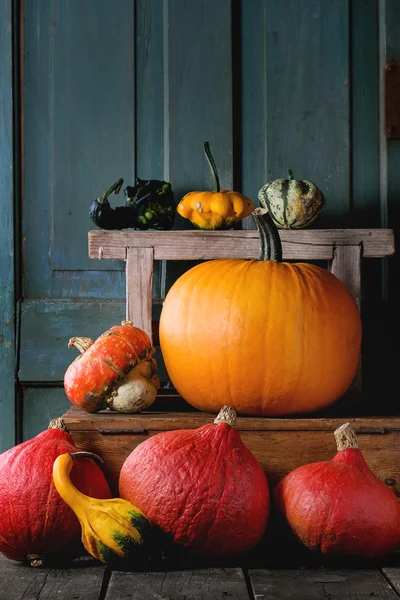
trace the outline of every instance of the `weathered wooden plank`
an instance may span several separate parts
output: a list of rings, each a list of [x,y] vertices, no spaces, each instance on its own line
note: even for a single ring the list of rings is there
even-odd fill
[[[362,249],[361,244],[357,245],[338,246],[334,248],[334,254],[330,269],[333,274],[343,282],[352,294],[360,309],[361,303],[361,265]]]
[[[46,600],[54,598],[61,600],[99,600],[105,569],[105,567],[100,566],[91,559],[80,559],[73,562],[72,568],[64,569],[59,568],[51,569],[39,569],[28,567],[17,562],[11,561],[1,556],[0,561],[0,576],[2,584],[0,595],[5,600]]]
[[[258,460],[273,485],[294,469],[305,464],[332,459],[336,452],[332,432],[294,431],[241,431],[242,441]],[[116,489],[121,468],[127,456],[142,442],[161,431],[145,430],[139,428],[120,433],[117,429],[114,436],[107,429],[105,434],[100,431],[71,429],[71,434],[77,446],[81,449],[96,453],[104,459],[106,472],[110,483]],[[359,434],[360,447],[371,469],[400,497],[400,468],[398,460],[400,441],[400,434],[397,432],[384,434]],[[66,427],[70,429],[69,421],[65,417]],[[175,428],[182,429],[182,425]]]
[[[188,2],[184,0],[165,0],[163,4],[164,18],[164,129],[163,143],[164,163],[164,177],[171,181],[178,202],[189,190],[212,190],[212,180],[209,167],[203,152],[203,143],[208,140],[218,168],[222,189],[232,189],[233,165],[232,146],[233,130],[232,96],[232,65],[231,0],[203,0],[199,2]],[[167,263],[166,286],[170,286],[188,267],[187,262]],[[189,221],[177,215],[175,229],[193,229]]]
[[[360,310],[361,308],[361,267],[362,249],[361,244],[357,245],[339,246],[334,248],[334,256],[330,268],[331,272],[343,282],[352,294],[356,301]],[[350,388],[353,393],[361,393],[362,387],[362,381],[361,360],[360,360],[357,371]]]
[[[105,600],[129,598],[133,600],[157,600],[162,598],[174,600],[222,600],[228,598],[234,600],[245,600],[249,598],[243,573],[240,569],[211,569],[146,573],[112,572]]]
[[[400,567],[386,567],[382,569],[382,570],[385,576],[396,591],[399,595],[400,597]]]
[[[2,415],[0,426],[0,452],[12,446],[15,442],[15,432],[14,428],[15,414],[15,352],[14,262],[14,197],[13,174],[13,78],[12,37],[13,33],[12,10],[13,2],[8,0],[1,4],[0,49],[1,62],[0,77],[0,129],[1,133],[0,154],[0,195],[3,205],[0,235],[0,381],[2,392],[0,399],[0,408]]]
[[[125,459],[136,446],[150,437],[164,431],[183,429],[193,429],[212,422],[216,416],[202,413],[142,413],[138,415],[125,415],[106,412],[93,415],[72,407],[63,417],[65,423],[79,448],[95,452],[103,457],[111,483],[116,487],[120,470]],[[244,443],[257,458],[273,484],[293,469],[307,463],[330,459],[337,453],[333,432],[346,419],[278,419],[238,417],[237,427]],[[400,466],[398,461],[400,442],[400,418],[387,419],[375,418],[355,418],[350,420],[358,435],[360,446],[369,465],[374,472],[391,486],[395,492],[400,494]]]
[[[397,595],[386,580],[378,570],[357,570],[305,569],[303,570],[250,570],[249,575],[254,595],[257,600],[287,600],[303,598],[309,600],[318,600],[326,598],[333,600],[358,600],[374,597],[384,600],[397,600]]]
[[[377,0],[351,0],[350,5],[351,42],[350,46],[351,58],[350,62],[351,68],[350,92],[351,96],[351,136],[352,140],[351,149],[352,164],[350,204],[350,223],[358,227],[375,227],[380,221],[379,192],[379,129],[377,125],[377,119],[379,112],[379,96],[376,92],[379,88],[379,76],[378,67],[379,47],[377,9]]]
[[[212,231],[208,232],[194,231],[153,232],[121,231],[94,231],[89,231],[89,256],[95,259],[106,258],[126,260],[126,247],[154,247],[154,259],[185,260],[221,258],[258,258],[259,239],[256,231],[231,230],[226,232]],[[357,245],[362,244],[363,257],[375,258],[394,254],[394,235],[392,230],[373,229],[365,230],[330,230],[280,231],[283,250],[284,260],[328,260],[333,259],[334,246]]]
[[[40,387],[32,387],[23,389],[23,441],[30,439],[46,429],[53,418],[59,417],[72,406],[66,395],[63,387],[50,387],[46,388]]]
[[[265,0],[253,0],[249,2],[240,2],[241,40],[241,114],[242,139],[241,156],[241,179],[242,187],[240,191],[252,199],[255,205],[259,205],[258,192],[267,179],[267,135],[271,134],[267,129],[266,101],[267,85],[273,85],[272,81],[267,82],[265,76],[266,46],[267,40],[266,31],[267,27],[266,22],[268,7]],[[242,224],[243,229],[255,229],[254,219],[247,217]]]
[[[89,269],[94,268],[88,259],[85,244],[86,233],[91,223],[88,213],[92,201],[121,176],[130,184],[134,184],[135,150],[135,9],[132,0],[121,0],[110,9],[109,0],[87,0],[83,3],[55,0],[52,21],[52,78],[51,82],[53,142],[52,155],[53,202],[57,209],[53,211],[52,242],[52,266],[54,270]],[[122,194],[109,200],[114,204],[124,204],[126,198]],[[110,53],[110,48],[119,49]]]
[[[126,319],[126,302],[89,301],[25,300],[22,305],[21,344],[19,378],[22,383],[52,382],[56,384],[63,381],[65,370],[78,354],[68,347],[69,338],[75,335],[81,335],[95,339],[112,326],[117,324]],[[168,381],[159,347],[156,345],[156,358],[158,363],[160,378],[164,384]],[[153,318],[158,319],[160,304],[153,303]]]
[[[94,414],[83,411],[72,406],[64,416],[70,430],[89,430],[130,428],[134,430],[143,429],[154,431],[163,431],[184,428],[196,428],[214,421],[215,415],[198,411],[188,413],[182,412],[153,412],[147,411],[137,414],[124,414],[111,411],[105,411]],[[362,434],[372,430],[378,434],[388,432],[400,432],[400,417],[349,417],[321,418],[278,418],[237,416],[236,428],[240,431],[299,431],[332,432],[343,423],[346,418],[351,421],[352,425],[358,433]],[[168,395],[163,396],[167,401]],[[331,441],[334,445],[333,435]]]
[[[349,128],[350,114],[349,89],[349,0],[287,0],[283,12],[282,3],[275,1],[266,3],[265,59],[265,75],[259,85],[266,85],[266,151],[267,165],[259,188],[267,181],[286,176],[288,167],[294,171],[295,178],[313,180],[327,197],[327,205],[316,221],[319,227],[346,226],[349,212],[350,194],[350,133]],[[252,147],[247,150],[251,157]]]
[[[64,374],[66,369],[76,356],[76,352],[72,351],[68,347],[69,338],[76,335],[81,335],[95,339],[109,328],[125,319],[125,302],[113,302],[31,301],[24,301],[22,307],[21,342],[20,365],[19,377],[22,382],[57,381],[63,381]]]
[[[398,174],[400,170],[400,139],[389,139],[385,138],[383,105],[381,105],[381,112],[380,133],[381,137],[380,158],[380,176],[381,184],[380,193],[382,226],[385,227],[388,222],[395,230],[400,227],[399,187]],[[379,18],[381,23],[380,32],[380,73],[383,78],[384,63],[400,59],[400,19],[398,2],[394,0],[385,0],[379,3]],[[400,268],[400,256],[396,255],[386,266],[387,270],[387,298],[396,308],[400,301],[400,281],[398,276]],[[394,351],[397,362],[399,358],[398,347],[394,347]],[[381,82],[381,100],[383,104],[383,91]]]
[[[152,309],[153,287],[154,251],[153,247],[147,248],[128,247],[126,257],[126,296],[127,300],[126,309],[127,320],[131,321],[133,325],[142,329],[147,333],[152,341]]]

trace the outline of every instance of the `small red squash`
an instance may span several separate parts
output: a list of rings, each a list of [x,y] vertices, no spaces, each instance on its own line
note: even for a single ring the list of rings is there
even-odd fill
[[[249,550],[261,539],[267,523],[269,512],[269,493],[267,480],[261,467],[254,456],[243,444],[239,432],[235,429],[236,412],[228,407],[223,407],[214,422],[196,429],[164,432],[154,436],[142,443],[128,456],[121,470],[119,482],[120,496],[135,505],[166,533],[171,534],[176,543],[197,553],[211,557],[225,557]]]
[[[52,476],[53,463],[60,454],[78,452],[71,437],[65,430],[61,419],[56,419],[49,424],[49,429],[1,454],[0,463],[0,552],[10,559],[23,562],[27,561],[34,566],[41,566],[47,558],[53,558],[58,555],[78,553],[84,549],[80,544],[81,533],[79,521],[55,489]],[[85,494],[105,499],[111,497],[110,489],[100,468],[89,458],[75,463],[71,476],[75,486]]]
[[[64,386],[67,397],[75,405],[89,412],[95,412],[110,407],[123,412],[138,412],[149,405],[154,401],[159,384],[159,380],[156,374],[157,366],[154,356],[155,351],[147,334],[142,330],[133,326],[130,321],[123,321],[121,325],[112,327],[100,336],[96,341],[83,337],[74,337],[69,340],[69,347],[77,347],[82,352],[68,368],[64,377]]]
[[[331,461],[318,462],[302,466],[289,473],[277,486],[274,493],[278,505],[293,532],[305,546],[333,556],[371,559],[384,556],[394,550],[400,542],[400,506],[394,494],[369,468],[357,445],[356,434],[347,422],[335,431],[338,453]]]

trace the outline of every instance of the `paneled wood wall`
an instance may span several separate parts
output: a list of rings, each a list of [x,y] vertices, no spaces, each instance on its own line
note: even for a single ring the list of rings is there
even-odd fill
[[[400,59],[400,7],[397,0],[165,0],[7,0],[1,5],[0,47],[3,59],[0,75],[0,125],[6,136],[0,147],[0,189],[8,200],[8,219],[12,219],[12,138],[10,128],[13,61],[21,65],[21,85],[14,79],[14,90],[21,98],[21,112],[15,117],[21,128],[22,197],[15,198],[14,213],[22,206],[21,314],[17,324],[21,334],[15,356],[0,363],[1,374],[9,384],[2,398],[1,447],[10,447],[14,422],[13,360],[18,359],[21,393],[19,421],[24,439],[35,434],[69,405],[62,388],[63,373],[76,354],[66,347],[70,335],[96,336],[125,316],[124,263],[88,259],[87,233],[93,226],[87,214],[92,200],[121,175],[129,185],[136,175],[143,178],[163,178],[171,182],[178,200],[188,190],[206,188],[212,184],[202,148],[204,140],[209,140],[224,187],[234,187],[257,200],[257,191],[266,181],[285,176],[289,166],[298,178],[312,179],[326,194],[327,205],[314,227],[399,227],[400,140],[386,140],[383,127],[382,73],[386,60]],[[397,258],[386,261],[368,261],[363,270],[364,352],[367,377],[372,393],[387,395],[397,358],[395,341],[398,324]],[[13,260],[5,257],[0,268],[7,284],[4,309],[12,324],[3,323],[5,340],[14,340]],[[171,283],[188,264],[158,264],[153,295],[160,300]],[[14,231],[10,220],[0,225],[6,233],[4,257],[12,246]],[[15,17],[12,29],[12,7],[21,13],[19,34]],[[11,31],[22,39],[12,54]],[[179,217],[175,227],[188,227]],[[123,196],[114,198],[115,204],[124,202]]]

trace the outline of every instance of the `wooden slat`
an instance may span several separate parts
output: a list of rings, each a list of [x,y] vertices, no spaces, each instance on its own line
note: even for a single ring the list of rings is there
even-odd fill
[[[245,600],[249,598],[243,573],[240,569],[210,569],[164,572],[144,573],[112,572],[105,600],[115,600],[129,597],[133,600],[157,600],[161,599],[182,600],[222,600],[228,598],[232,600]]]
[[[331,272],[343,282],[352,294],[356,301],[359,309],[361,309],[361,267],[362,249],[361,244],[357,245],[338,246],[334,248],[334,256],[330,267]],[[360,359],[357,371],[350,388],[353,393],[361,393],[362,385],[362,376],[361,361]]]
[[[89,257],[96,259],[126,259],[126,247],[154,247],[154,259],[183,260],[222,258],[257,258],[259,247],[257,231],[247,231],[233,230],[226,232],[211,231],[206,233],[201,231],[143,232],[126,230],[122,231],[100,231],[94,230],[89,232]],[[392,230],[375,229],[363,230],[352,229],[346,230],[328,230],[280,231],[284,260],[331,260],[334,256],[334,247],[346,245],[362,245],[362,257],[377,258],[394,254],[394,235]]]
[[[13,171],[13,72],[12,39],[13,32],[12,19],[12,10],[13,4],[11,0],[7,0],[1,4],[0,11],[1,22],[0,31],[0,54],[1,58],[0,79],[0,130],[1,134],[0,151],[0,196],[2,200],[2,214],[0,235],[0,383],[2,391],[0,399],[0,406],[2,417],[0,424],[0,452],[10,448],[15,442],[15,337],[14,272],[14,206]]]
[[[103,411],[95,414],[87,412],[72,406],[63,416],[69,430],[74,431],[82,430],[117,429],[144,429],[152,431],[163,431],[186,428],[191,429],[213,422],[216,415],[200,412],[144,412],[136,414],[126,414],[109,411]],[[238,416],[236,427],[240,431],[319,431],[332,432],[343,423],[346,418],[351,421],[356,430],[360,432],[373,431],[377,433],[383,433],[387,431],[400,432],[400,417],[364,417],[350,418],[346,417],[334,418],[270,418],[244,417]]]
[[[355,245],[338,246],[334,248],[334,254],[330,271],[343,282],[352,294],[356,301],[359,308],[361,304],[361,265],[362,249],[361,244]]]
[[[400,567],[387,567],[382,569],[383,572],[385,576],[388,580],[392,586],[400,596]]]
[[[153,286],[154,250],[152,247],[148,248],[128,247],[126,251],[126,300],[127,298],[126,310],[127,320],[131,321],[133,325],[140,328],[146,332],[152,341],[152,306]]]
[[[16,562],[8,560],[3,557],[0,560],[0,574],[1,584],[0,597],[6,600],[46,600],[50,599],[65,600],[99,600],[105,569],[90,558],[74,561],[72,568],[38,569],[26,566]]]
[[[336,452],[333,431],[321,431],[289,430],[285,431],[273,430],[267,431],[241,430],[241,440],[256,458],[265,472],[271,484],[275,484],[294,469],[305,464],[332,459]],[[104,459],[106,473],[113,488],[117,489],[119,474],[123,464],[128,455],[141,443],[160,432],[159,430],[138,429],[120,432],[104,429],[99,431],[70,429],[71,434],[78,448],[96,453]],[[370,468],[400,497],[400,467],[399,463],[400,431],[382,434],[368,433],[358,434],[359,445]],[[69,422],[65,423],[69,429]]]
[[[378,598],[382,600],[398,600],[398,596],[383,576],[378,570],[357,570],[306,569],[302,570],[250,570],[249,574],[254,596],[258,600],[264,599],[273,600],[296,600],[303,599],[312,600],[316,599],[343,600],[373,598]]]

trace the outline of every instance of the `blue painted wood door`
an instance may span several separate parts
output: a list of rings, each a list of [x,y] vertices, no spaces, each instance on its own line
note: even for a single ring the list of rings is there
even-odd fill
[[[284,176],[289,166],[298,178],[312,179],[326,193],[327,205],[315,227],[397,227],[400,186],[396,176],[400,165],[399,140],[387,141],[383,133],[382,72],[386,59],[400,59],[400,8],[396,0],[205,0],[190,2],[183,0],[32,0],[24,3],[22,19],[23,177],[23,288],[19,379],[25,390],[23,402],[23,436],[28,437],[43,428],[48,420],[69,406],[62,389],[63,373],[75,355],[66,346],[71,335],[95,337],[125,316],[125,264],[90,260],[87,255],[87,231],[93,227],[88,215],[90,202],[120,175],[130,184],[136,176],[170,180],[178,198],[191,189],[205,189],[212,183],[202,152],[203,141],[209,140],[220,171],[222,187],[235,187],[257,201],[257,191],[266,181]],[[373,349],[378,334],[374,310],[384,305],[387,285],[395,280],[396,260],[365,265],[365,319],[375,333],[365,340]],[[169,265],[166,272],[159,264],[154,292],[156,299],[187,265]],[[177,228],[188,226],[178,217]]]

